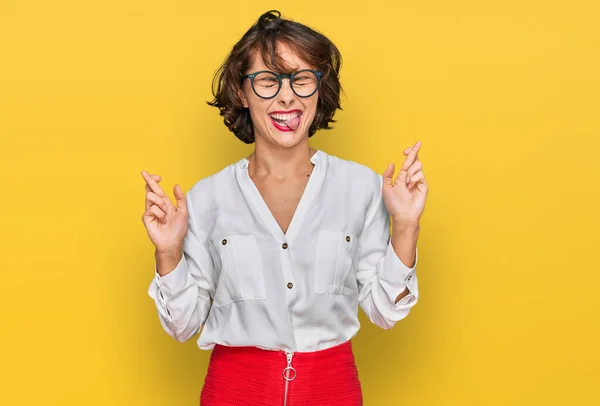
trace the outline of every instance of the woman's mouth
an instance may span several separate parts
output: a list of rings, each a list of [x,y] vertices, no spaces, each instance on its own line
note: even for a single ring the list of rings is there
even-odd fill
[[[296,130],[299,126],[301,119],[302,111],[298,110],[287,112],[278,112],[270,113],[269,116],[275,128],[281,131],[287,132]]]

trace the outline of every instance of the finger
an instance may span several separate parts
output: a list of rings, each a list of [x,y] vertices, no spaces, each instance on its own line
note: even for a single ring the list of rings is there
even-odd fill
[[[418,160],[420,159],[418,153],[416,156],[416,161],[420,161]],[[406,153],[402,152],[406,155],[408,154]]]
[[[405,155],[408,155],[409,154],[411,149],[413,148],[411,147],[407,148],[403,151],[404,156]],[[417,154],[416,158],[417,160],[419,159],[419,155]]]
[[[146,225],[152,222],[153,221],[157,220],[157,216],[156,215],[153,211],[152,207],[158,207],[154,205],[147,209],[142,216],[142,220],[145,225]]]
[[[422,164],[421,162],[417,160],[408,170],[407,173],[407,177],[411,177],[416,173],[421,170],[422,170]]]
[[[163,211],[167,212],[167,206],[163,199],[151,191],[146,193],[146,210],[150,208],[153,204],[155,204],[160,207]]]
[[[158,183],[163,179],[158,175],[156,174],[151,175],[153,176],[154,180]],[[151,191],[151,190],[148,184],[147,183],[145,184],[147,189],[145,190],[150,191]]]
[[[151,175],[144,171],[142,171],[142,175],[146,181],[148,186],[149,186],[150,190],[163,199],[167,206],[167,211],[174,210],[175,207],[169,197],[164,193],[163,189],[159,186],[157,181]]]
[[[415,162],[417,154],[421,146],[421,141],[418,141],[412,148],[410,152],[406,158],[405,159],[400,170],[401,171],[407,171],[410,166]]]
[[[418,183],[425,180],[424,177],[424,173],[423,171],[419,171],[412,176],[410,178],[410,182],[408,185],[409,190],[411,188]]]
[[[395,165],[391,162],[386,169],[382,174],[383,180],[383,186],[385,187],[389,187],[393,186],[393,176],[395,169]]]
[[[145,185],[145,189],[146,195],[149,193],[153,193],[150,187],[146,182]],[[157,183],[161,181],[163,179],[159,176],[161,175],[153,174],[153,177]],[[145,199],[145,209],[148,210],[150,206],[150,205],[147,199]]]
[[[162,210],[156,205],[152,205],[150,208],[150,212],[156,217],[160,220],[163,221],[166,219],[166,213]]]
[[[166,195],[155,179],[150,174],[145,171],[142,171],[142,175],[149,186],[152,192],[156,194],[161,197],[166,197]]]
[[[153,173],[153,177],[157,183],[161,181],[162,179],[160,175],[154,174]],[[146,192],[150,192],[151,190],[148,184],[146,182],[145,185],[145,190]]]
[[[152,192],[152,190],[148,184],[146,182],[145,184],[145,189],[146,193],[151,192]]]
[[[174,190],[175,199],[177,204],[177,209],[179,210],[180,209],[187,210],[187,204],[186,197],[181,188],[179,184],[176,184],[173,190]]]
[[[142,216],[142,222],[146,225],[152,221],[153,221],[155,217],[154,216],[150,211],[150,209],[147,209]]]

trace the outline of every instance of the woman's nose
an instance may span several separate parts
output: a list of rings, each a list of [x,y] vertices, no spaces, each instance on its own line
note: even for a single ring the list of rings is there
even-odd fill
[[[282,80],[282,86],[278,95],[279,99],[279,101],[287,105],[294,101],[295,95],[290,85],[290,80],[286,78]]]

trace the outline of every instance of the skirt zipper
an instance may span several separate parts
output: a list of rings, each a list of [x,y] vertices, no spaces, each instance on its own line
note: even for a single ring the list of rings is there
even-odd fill
[[[283,376],[285,380],[284,396],[284,400],[283,405],[288,406],[288,387],[291,380],[295,379],[296,375],[296,370],[292,366],[292,362],[293,352],[286,352],[285,353],[287,357],[287,364],[286,368],[284,368],[283,372]]]

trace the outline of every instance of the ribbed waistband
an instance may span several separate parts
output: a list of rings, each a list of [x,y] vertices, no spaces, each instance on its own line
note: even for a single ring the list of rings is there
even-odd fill
[[[264,360],[269,358],[279,360],[283,357],[285,357],[286,351],[282,350],[273,350],[260,348],[252,346],[228,346],[215,344],[212,354],[219,355],[237,355],[245,357],[250,357],[254,356]],[[343,354],[352,354],[352,345],[350,340],[345,342],[325,349],[305,352],[299,351],[293,353],[294,360],[299,361],[305,361],[309,362],[332,357],[336,358]]]

